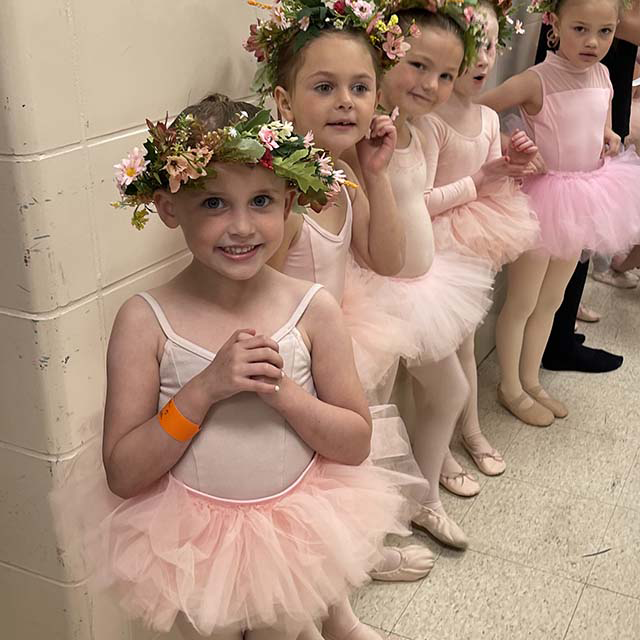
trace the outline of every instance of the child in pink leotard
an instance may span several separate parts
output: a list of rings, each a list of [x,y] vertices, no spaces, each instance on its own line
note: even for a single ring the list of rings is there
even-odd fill
[[[415,123],[424,136],[428,178],[426,203],[432,219],[436,246],[439,250],[453,250],[462,254],[483,257],[491,261],[496,270],[519,257],[523,252],[532,248],[538,240],[539,226],[527,198],[509,176],[514,174],[514,166],[502,155],[499,117],[488,107],[473,104],[472,100],[482,89],[495,61],[499,42],[505,45],[509,38],[509,13],[502,6],[486,0],[475,11],[485,24],[485,38],[479,48],[474,64],[456,79],[451,97],[430,114],[416,119]],[[477,366],[474,353],[474,336],[473,332],[460,346],[458,354],[471,388],[469,401],[460,419],[463,445],[483,473],[494,476],[503,473],[506,466],[500,453],[489,443],[480,430],[477,391]],[[440,478],[441,484],[454,493],[467,497],[481,491],[477,480],[465,472],[449,451]],[[521,147],[525,141],[520,133],[515,139]],[[515,166],[515,175],[523,175],[522,167]]]
[[[313,623],[335,609],[330,638],[370,637],[352,613],[346,596],[368,579],[368,571],[381,562],[381,542],[388,532],[406,533],[407,502],[398,493],[394,473],[363,463],[368,454],[371,430],[369,411],[353,363],[350,340],[334,298],[319,286],[283,275],[265,264],[282,243],[284,223],[299,189],[309,200],[322,204],[344,177],[285,123],[271,122],[267,111],[248,121],[237,113],[251,105],[229,103],[217,97],[186,109],[171,127],[153,125],[143,153],[137,149],[117,167],[123,206],[135,206],[134,225],[143,227],[151,197],[165,226],[181,229],[194,261],[169,283],[126,301],[116,318],[109,345],[103,455],[110,493],[105,512],[88,539],[99,585],[110,588],[123,608],[157,631],[168,631],[176,619],[185,638],[293,640],[303,631],[305,638],[321,638]],[[96,493],[75,507],[88,513],[104,505]]]
[[[640,160],[632,150],[618,154],[620,139],[611,129],[611,85],[606,68],[600,62],[612,44],[622,5],[618,0],[558,0],[554,2],[537,0],[530,5],[530,11],[553,11],[548,15],[554,39],[559,42],[558,53],[548,53],[545,61],[512,78],[481,97],[481,102],[498,111],[519,107],[529,135],[535,142],[549,169],[546,174],[527,178],[523,188],[529,195],[541,226],[542,252],[527,252],[508,268],[508,295],[497,324],[497,351],[502,375],[497,395],[501,404],[522,421],[537,426],[547,426],[568,415],[568,408],[540,385],[539,370],[555,312],[560,305],[568,282],[582,251],[587,250],[611,255],[623,251],[636,242],[640,234]]]

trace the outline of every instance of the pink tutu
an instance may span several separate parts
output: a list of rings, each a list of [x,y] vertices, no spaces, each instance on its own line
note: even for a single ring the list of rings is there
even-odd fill
[[[540,245],[540,226],[527,198],[513,180],[493,181],[481,188],[476,200],[454,208],[436,216],[432,220],[435,242],[438,250],[449,250],[466,255],[481,257],[490,261],[497,271],[504,265],[514,261],[524,252]]]
[[[633,149],[628,149],[617,156],[606,159],[601,167],[591,172],[553,172],[529,178],[525,182],[523,189],[531,198],[533,207],[540,221],[543,249],[553,257],[563,259],[577,258],[584,249],[610,256],[625,251],[640,240],[640,159]]]
[[[405,320],[390,312],[384,304],[380,304],[379,291],[379,277],[370,270],[360,267],[350,253],[345,272],[345,285],[342,302],[343,318],[353,341],[354,358],[359,377],[365,391],[370,398],[394,370],[410,327]]]
[[[398,493],[397,474],[367,463],[359,466],[341,465],[316,457],[298,481],[279,495],[259,500],[242,502],[222,500],[193,490],[168,474],[141,495],[122,501],[107,490],[103,472],[93,472],[90,483],[75,477],[73,487],[81,487],[86,496],[69,503],[69,487],[59,491],[53,502],[66,532],[73,530],[83,537],[83,554],[90,562],[94,587],[111,591],[126,612],[157,631],[169,631],[180,610],[201,635],[228,628],[251,629],[269,627],[296,628],[312,620],[326,617],[328,607],[345,599],[351,591],[368,581],[368,572],[380,562],[382,542],[388,533],[407,535],[413,507]],[[102,514],[98,526],[89,522]]]
[[[436,362],[455,352],[461,344],[482,322],[491,305],[491,293],[494,276],[490,263],[483,259],[446,252],[435,254],[432,266],[425,275],[414,278],[392,278],[380,276],[357,265],[351,265],[352,272],[348,280],[365,279],[370,287],[374,288],[378,306],[394,317],[391,325],[377,328],[387,331],[394,324],[402,326],[402,334],[396,344],[396,363],[398,358],[422,362]]]

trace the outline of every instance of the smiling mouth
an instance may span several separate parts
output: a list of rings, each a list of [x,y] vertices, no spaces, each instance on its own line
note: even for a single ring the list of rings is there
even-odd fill
[[[240,246],[236,245],[237,246],[224,246],[219,248],[224,254],[230,257],[237,258],[247,257],[255,252],[261,245],[244,245]]]
[[[335,127],[353,127],[357,124],[356,123],[351,121],[338,121],[334,122],[330,122],[326,125],[328,126]]]
[[[484,74],[478,74],[480,75],[473,76],[473,80],[480,82],[484,81],[486,79],[486,75]]]
[[[432,103],[433,101],[431,97],[427,97],[420,94],[418,94],[411,92],[410,95],[415,98],[421,101],[429,103]]]

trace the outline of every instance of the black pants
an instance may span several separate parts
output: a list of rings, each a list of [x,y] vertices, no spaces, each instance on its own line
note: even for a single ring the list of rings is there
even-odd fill
[[[612,110],[614,130],[623,138],[628,134],[632,95],[631,90],[637,47],[625,41],[615,40],[610,51],[602,62],[609,68],[614,90]],[[589,262],[579,262],[573,275],[567,286],[562,304],[555,314],[552,330],[545,350],[544,359],[553,359],[574,348],[574,331],[577,313],[586,282]],[[546,58],[548,26],[543,25],[536,55],[536,64]]]

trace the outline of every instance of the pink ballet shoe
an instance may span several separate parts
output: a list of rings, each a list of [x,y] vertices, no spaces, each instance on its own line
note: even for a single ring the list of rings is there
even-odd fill
[[[569,412],[566,406],[560,401],[549,396],[547,392],[544,391],[543,387],[540,385],[535,387],[525,390],[534,400],[551,411],[556,418],[566,418]]]
[[[497,476],[502,474],[506,469],[506,464],[502,456],[495,448],[491,447],[490,451],[482,451],[474,450],[462,435],[461,441],[464,448],[469,454],[480,471],[487,476]]]
[[[420,511],[413,519],[413,523],[417,528],[425,530],[440,542],[448,546],[463,550],[467,549],[468,545],[468,539],[466,535],[458,525],[445,514],[442,514],[430,508],[423,505]]]
[[[440,485],[455,495],[462,497],[472,497],[477,495],[481,492],[481,487],[476,477],[464,469],[461,472],[454,475],[447,475],[442,473],[439,478]]]
[[[579,307],[577,315],[577,320],[584,322],[591,323],[596,323],[601,320],[601,316],[592,310],[586,308],[582,303]]]
[[[358,622],[346,635],[338,636],[331,634],[323,630],[323,638],[326,640],[381,640],[382,636],[380,635],[370,627],[367,626],[360,622]]]
[[[539,427],[547,427],[554,423],[555,416],[551,410],[539,403],[524,391],[521,395],[512,400],[508,400],[498,385],[497,394],[498,402],[508,411],[517,418],[526,424]],[[525,401],[530,398],[534,403],[529,407],[524,407]]]
[[[394,569],[382,571],[371,571],[369,575],[373,580],[395,582],[410,582],[419,580],[427,576],[430,572],[434,565],[435,559],[434,555],[428,548],[417,545],[409,545],[401,548],[393,547],[393,549],[399,553],[400,557],[399,566]]]
[[[630,289],[637,288],[639,283],[638,277],[634,274],[628,271],[622,272],[615,271],[614,269],[609,269],[603,272],[593,271],[592,274],[592,278],[597,281],[617,288],[626,289]]]

